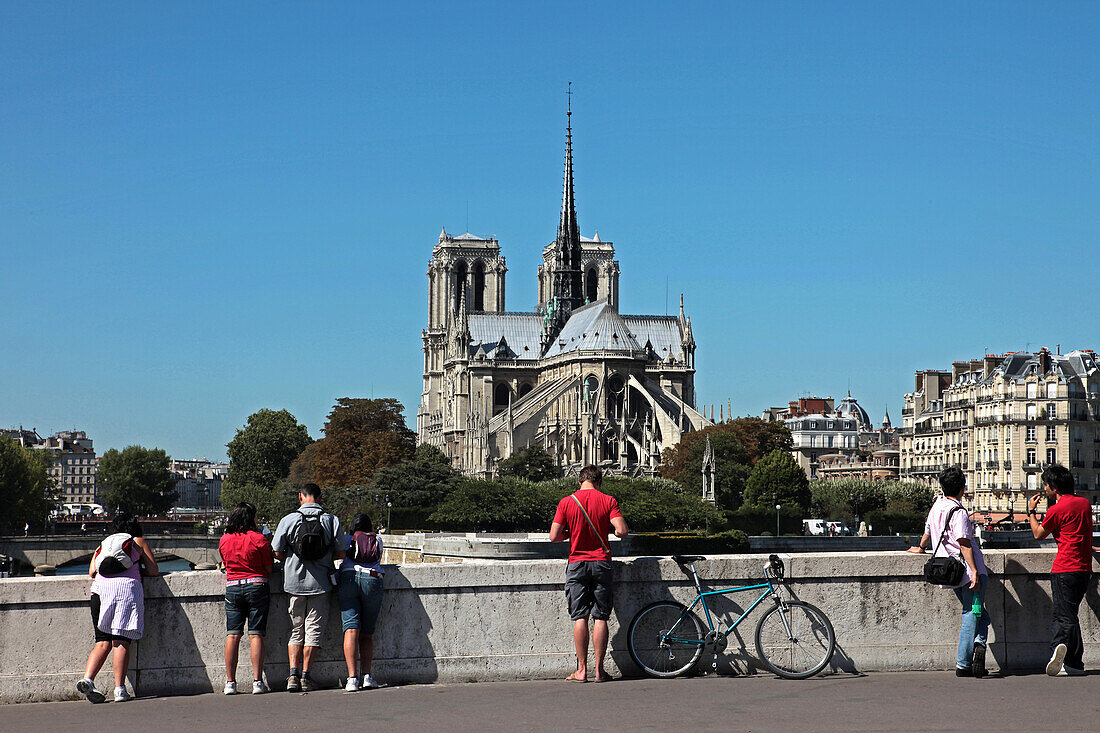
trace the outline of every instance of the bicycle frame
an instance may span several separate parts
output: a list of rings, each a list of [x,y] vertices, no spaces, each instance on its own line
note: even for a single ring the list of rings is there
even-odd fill
[[[669,635],[663,637],[664,642],[673,641],[683,643],[697,643],[697,639],[682,639],[671,636],[682,620],[698,606],[702,606],[709,631],[716,633],[721,639],[726,639],[751,612],[769,596],[774,596],[778,599],[778,592],[771,576],[765,572],[766,582],[743,586],[733,587],[710,591],[703,591],[699,582],[698,574],[691,565],[692,576],[697,592],[697,596],[669,631]],[[739,617],[723,632],[720,619],[716,629],[714,618],[706,602],[706,597],[759,589],[765,589],[757,599],[743,611]],[[790,631],[785,614],[780,614],[789,635]]]

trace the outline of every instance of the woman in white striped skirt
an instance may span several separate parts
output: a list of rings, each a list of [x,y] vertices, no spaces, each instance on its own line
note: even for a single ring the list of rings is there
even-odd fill
[[[77,690],[93,703],[103,702],[106,696],[95,687],[94,679],[113,650],[113,666],[115,681],[114,701],[123,702],[131,698],[124,685],[130,657],[130,642],[142,638],[144,617],[144,595],[141,576],[157,576],[160,570],[147,543],[142,537],[142,530],[137,520],[128,513],[122,512],[111,523],[109,535],[126,534],[133,539],[127,546],[132,564],[128,569],[116,574],[97,573],[97,561],[103,549],[102,544],[90,562],[89,574],[93,578],[90,601],[92,618],[95,629],[95,644],[88,658],[85,677],[77,684]]]

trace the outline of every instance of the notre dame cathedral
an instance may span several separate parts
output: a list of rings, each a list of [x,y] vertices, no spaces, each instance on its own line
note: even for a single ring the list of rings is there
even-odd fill
[[[662,449],[678,443],[683,433],[712,424],[695,407],[695,348],[690,319],[684,315],[682,295],[678,316],[619,314],[619,267],[612,242],[581,236],[575,208],[570,110],[568,117],[562,207],[556,239],[543,249],[543,262],[538,268],[538,311],[510,313],[505,307],[505,262],[497,239],[441,232],[428,265],[429,297],[428,327],[423,331],[423,392],[417,415],[418,440],[442,448],[456,467],[469,475],[494,476],[499,462],[525,446],[538,445],[555,458],[567,476],[590,462],[612,473],[643,475],[656,473]]]

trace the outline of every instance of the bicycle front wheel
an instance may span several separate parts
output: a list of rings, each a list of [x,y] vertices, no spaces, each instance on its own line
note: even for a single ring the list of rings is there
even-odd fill
[[[703,625],[696,616],[683,605],[672,601],[659,601],[646,606],[633,617],[628,630],[628,648],[633,661],[647,674],[654,677],[675,677],[692,669],[702,655],[704,644]]]
[[[756,628],[756,645],[761,661],[774,673],[787,679],[806,679],[818,673],[829,663],[835,648],[835,637],[833,628],[828,618],[821,610],[810,604],[798,601],[779,604],[764,614]]]

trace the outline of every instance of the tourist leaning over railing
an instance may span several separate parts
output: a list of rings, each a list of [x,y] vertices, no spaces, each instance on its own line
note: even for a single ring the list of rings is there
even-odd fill
[[[115,681],[114,700],[118,703],[132,699],[125,686],[132,641],[142,638],[144,625],[144,594],[141,576],[158,576],[159,569],[148,545],[142,537],[141,525],[129,513],[121,512],[111,521],[109,534],[93,554],[88,573],[93,578],[90,600],[91,612],[95,633],[95,644],[87,660],[85,676],[76,687],[91,703],[105,702],[105,695],[95,687],[94,679],[113,650],[113,665]]]
[[[252,695],[269,692],[263,680],[264,646],[270,601],[269,578],[273,565],[272,549],[268,538],[257,530],[255,522],[256,510],[252,504],[240,503],[229,516],[226,529],[219,543],[219,550],[226,568],[225,606],[227,630],[225,646],[226,681],[224,695],[236,694],[236,674],[239,646],[247,618],[253,676]]]
[[[340,608],[344,638],[343,645],[348,674],[345,691],[353,692],[362,688],[373,689],[379,686],[371,674],[373,651],[373,636],[382,601],[384,569],[381,564],[383,548],[381,539],[373,529],[371,518],[366,514],[359,514],[353,519],[349,535],[344,535],[343,543],[346,553],[340,569],[337,593]],[[361,668],[362,682],[356,668],[357,657]]]

